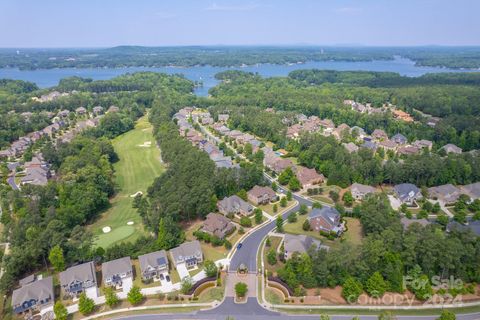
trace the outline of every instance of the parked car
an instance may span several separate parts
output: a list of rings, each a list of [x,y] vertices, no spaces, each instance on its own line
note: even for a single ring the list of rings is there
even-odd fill
[[[239,243],[237,246],[237,250],[241,249],[242,247],[242,243]]]

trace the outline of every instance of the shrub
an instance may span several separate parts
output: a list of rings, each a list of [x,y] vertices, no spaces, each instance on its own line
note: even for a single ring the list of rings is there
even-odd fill
[[[252,225],[252,224],[251,220],[247,217],[242,217],[240,220],[240,225],[243,227],[251,227]]]
[[[348,277],[345,281],[342,287],[342,295],[345,300],[349,303],[352,303],[357,301],[359,296],[363,292],[363,288],[360,282],[354,278],[352,277]]]
[[[106,287],[104,291],[105,295],[105,299],[106,299],[105,303],[110,307],[114,307],[116,305],[120,302],[120,300],[113,288],[109,287]]]
[[[143,301],[144,297],[140,290],[140,288],[136,286],[132,286],[132,287],[128,293],[127,295],[127,299],[131,305],[137,305],[141,303]]]
[[[367,280],[365,289],[370,296],[375,297],[379,297],[383,296],[383,295],[387,289],[388,286],[384,279],[382,275],[377,271]]]
[[[238,282],[235,286],[235,292],[238,297],[244,297],[246,294],[248,290],[248,285],[242,282]]]
[[[85,315],[89,314],[93,312],[95,307],[94,301],[90,298],[89,299],[84,291],[80,296],[78,306],[80,313],[83,313],[81,314]]]
[[[57,301],[54,306],[54,309],[55,319],[60,320],[67,320],[68,316],[68,312],[65,306],[59,301]]]
[[[274,249],[270,249],[267,254],[267,260],[270,265],[275,265],[277,263],[277,259],[275,250]]]

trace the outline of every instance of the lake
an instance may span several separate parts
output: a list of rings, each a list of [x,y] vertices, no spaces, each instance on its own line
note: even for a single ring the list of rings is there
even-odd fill
[[[122,74],[143,71],[163,72],[169,74],[181,73],[187,78],[194,81],[203,81],[203,87],[199,87],[195,89],[195,93],[200,96],[206,96],[210,88],[218,84],[218,80],[213,77],[216,73],[227,70],[240,70],[259,73],[262,77],[287,76],[290,71],[301,69],[317,69],[347,71],[359,70],[366,71],[382,71],[395,72],[405,76],[414,77],[420,76],[427,73],[450,72],[460,72],[479,71],[477,70],[461,70],[433,67],[419,67],[415,66],[413,61],[397,57],[393,60],[383,61],[379,60],[373,61],[356,62],[334,61],[308,62],[301,64],[282,65],[264,64],[252,66],[240,67],[219,67],[205,66],[183,67],[164,67],[154,68],[140,67],[118,68],[86,68],[78,69],[74,68],[27,70],[23,71],[16,69],[0,69],[0,78],[23,80],[36,83],[39,87],[44,88],[57,85],[60,79],[73,76],[77,76],[97,80],[104,80],[112,78]]]

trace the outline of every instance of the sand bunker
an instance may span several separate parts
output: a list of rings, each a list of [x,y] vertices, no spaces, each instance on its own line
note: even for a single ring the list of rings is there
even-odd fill
[[[127,221],[127,225],[132,225],[135,223],[133,221],[129,221],[128,223]]]
[[[142,144],[137,146],[142,147],[151,147],[151,141],[146,141]]]
[[[107,226],[102,228],[103,233],[109,233],[111,231],[111,227]]]
[[[143,195],[143,192],[142,191],[138,191],[134,194],[133,194],[129,196],[133,198],[136,197],[138,195]]]

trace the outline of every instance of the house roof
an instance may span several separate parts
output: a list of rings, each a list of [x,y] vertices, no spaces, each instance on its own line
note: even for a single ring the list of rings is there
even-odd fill
[[[143,272],[147,271],[149,267],[154,268],[165,265],[168,265],[168,260],[167,255],[165,250],[159,250],[161,251],[157,251],[142,255],[138,256],[140,266],[140,270]]]
[[[368,149],[375,150],[377,148],[377,144],[372,141],[366,141],[360,146]]]
[[[451,231],[455,230],[460,231],[464,231],[471,230],[476,236],[480,236],[480,221],[476,220],[478,221],[470,221],[467,225],[461,224],[455,221],[451,221],[447,226],[447,231]]]
[[[432,198],[435,197],[448,203],[452,203],[456,201],[462,193],[460,189],[451,184],[444,184],[446,185],[435,186],[437,187],[432,187],[428,189],[429,196]]]
[[[104,279],[111,277],[118,274],[127,273],[132,271],[132,264],[130,258],[131,257],[125,257],[106,262],[102,264],[102,275]]]
[[[459,154],[462,153],[462,149],[453,144],[447,144],[440,148],[441,149],[445,150],[445,152],[450,153],[455,153]]]
[[[355,152],[358,151],[359,147],[353,143],[351,142],[347,143],[343,143],[343,145],[349,153]]]
[[[383,130],[379,129],[375,129],[372,134],[373,137],[378,138],[386,138],[388,137],[386,133]]]
[[[199,240],[193,240],[195,241],[187,242],[183,243],[179,246],[170,250],[171,253],[173,258],[176,262],[182,262],[187,257],[194,257],[192,256],[198,257],[202,255],[202,251]]]
[[[227,197],[219,201],[219,206],[220,206],[227,212],[235,212],[241,209],[242,210],[247,212],[252,210],[253,206],[236,195],[232,195],[234,196]]]
[[[401,220],[401,224],[403,225],[404,229],[406,229],[411,225],[415,223],[417,223],[423,226],[430,224],[430,223],[431,222],[426,219],[409,219],[405,217],[402,217]]]
[[[312,168],[312,169],[301,166],[295,166],[294,170],[298,179],[302,185],[305,185],[311,183],[315,181],[322,180],[325,178],[322,174],[318,174],[315,169]]]
[[[327,206],[323,206],[321,209],[317,208],[313,209],[310,213],[308,219],[314,219],[318,217],[320,217],[324,219],[332,228],[336,226],[335,222],[339,219],[340,215],[338,211],[335,208]]]
[[[272,198],[276,196],[276,194],[273,190],[273,189],[267,186],[261,186],[255,185],[249,192],[248,190],[248,194],[253,196],[257,198],[261,197],[265,195],[268,195],[268,197]]]
[[[41,300],[45,298],[49,297],[53,298],[54,294],[53,287],[53,278],[50,276],[30,283],[25,285],[20,288],[13,291],[12,298],[12,306],[20,305],[24,302],[34,299],[35,300]]]
[[[365,185],[357,183],[353,183],[351,186],[351,190],[352,192],[356,192],[364,194],[375,193],[376,191],[376,189],[375,188],[368,185]]]
[[[222,237],[224,234],[224,232],[228,231],[233,228],[233,225],[229,219],[224,216],[220,214],[214,213],[209,213],[206,219],[203,223],[203,225],[202,229],[207,232],[209,232],[217,236]]]
[[[60,273],[59,277],[61,285],[64,286],[69,284],[75,281],[83,282],[88,281],[96,282],[95,270],[94,261],[89,262],[85,263],[79,265],[73,266]]]
[[[389,148],[391,149],[396,148],[397,144],[394,141],[390,140],[386,140],[379,142],[379,145],[382,147]]]
[[[284,248],[287,253],[294,253],[292,252],[304,253],[314,245],[318,248],[321,244],[320,241],[308,236],[304,235],[294,235],[286,233],[284,239]]]
[[[395,185],[394,187],[394,191],[400,200],[404,201],[407,197],[412,197],[420,193],[420,189],[416,186],[412,184],[408,183],[402,183],[404,184]]]
[[[403,135],[399,133],[395,134],[391,139],[393,141],[399,144],[403,144],[407,143],[408,139]]]
[[[462,192],[468,195],[473,199],[477,199],[480,198],[480,182],[478,182],[471,184],[462,186],[461,188]]]

